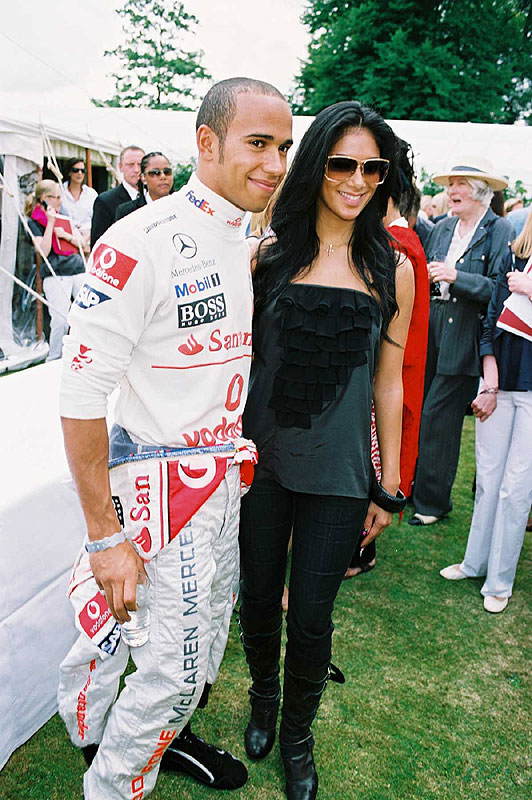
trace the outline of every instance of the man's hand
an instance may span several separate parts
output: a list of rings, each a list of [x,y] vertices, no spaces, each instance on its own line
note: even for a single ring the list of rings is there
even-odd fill
[[[448,266],[443,262],[433,261],[427,265],[430,282],[435,283],[442,281],[449,283],[454,283],[456,280],[457,272],[456,268]]]
[[[384,510],[371,501],[369,505],[367,515],[364,524],[364,528],[367,532],[366,536],[362,539],[361,545],[361,549],[365,548],[368,544],[379,536],[385,528],[391,524],[393,517],[391,513]]]
[[[90,555],[90,565],[99,588],[104,592],[107,602],[114,617],[120,624],[130,620],[129,611],[136,611],[137,572],[145,573],[144,563],[130,543],[126,541],[112,548]]]
[[[475,417],[481,422],[482,422],[489,418],[494,411],[497,405],[497,393],[479,393],[471,404]]]

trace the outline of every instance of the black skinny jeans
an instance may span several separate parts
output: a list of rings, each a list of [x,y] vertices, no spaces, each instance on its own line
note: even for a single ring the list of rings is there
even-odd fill
[[[331,618],[334,602],[363,525],[368,505],[368,500],[347,497],[304,494],[290,491],[272,479],[257,479],[241,502],[240,545],[242,586],[241,597],[241,616],[252,624],[268,618],[274,618],[280,611],[286,571],[288,541],[293,530],[292,558],[287,619],[287,655],[292,662],[307,664],[311,667],[322,667],[330,662],[333,625]]]

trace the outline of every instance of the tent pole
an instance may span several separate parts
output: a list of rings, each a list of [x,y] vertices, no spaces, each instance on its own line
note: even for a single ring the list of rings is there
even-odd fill
[[[38,299],[36,303],[36,334],[39,341],[42,339],[43,333],[43,310],[41,301]],[[36,290],[39,295],[42,295],[42,280],[40,272],[41,262],[41,256],[37,251],[36,256],[36,280],[35,284]]]
[[[93,184],[92,181],[92,173],[91,156],[91,152],[89,148],[86,148],[86,158],[87,180],[87,184],[90,188]]]

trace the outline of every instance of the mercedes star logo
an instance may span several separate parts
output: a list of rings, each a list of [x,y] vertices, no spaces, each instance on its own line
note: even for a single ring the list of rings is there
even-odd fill
[[[188,234],[182,233],[178,233],[173,236],[173,244],[179,254],[187,259],[193,259],[197,252],[197,244]]]

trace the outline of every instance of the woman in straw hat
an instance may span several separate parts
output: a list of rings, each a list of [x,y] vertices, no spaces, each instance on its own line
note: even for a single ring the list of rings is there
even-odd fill
[[[480,350],[483,360],[483,380],[478,394],[472,405],[477,420],[476,434],[477,490],[474,510],[464,560],[440,570],[442,577],[449,580],[486,577],[481,590],[485,609],[493,614],[505,610],[511,596],[532,498],[532,329],[529,319],[532,314],[532,210],[523,230],[512,245],[513,259],[508,259],[498,277],[489,305]],[[504,305],[510,296],[513,309]]]
[[[454,216],[441,220],[433,229],[427,247],[429,278],[433,287],[430,315],[424,398],[420,435],[418,464],[413,495],[415,512],[409,524],[426,525],[436,523],[452,509],[451,492],[457,468],[464,412],[475,395],[481,370],[479,343],[481,322],[489,302],[495,279],[509,251],[509,241],[513,238],[510,224],[504,219],[496,216],[489,207],[494,192],[507,187],[507,181],[495,173],[490,162],[479,157],[468,156],[457,160],[448,172],[434,176],[434,180],[447,188],[450,208]]]

